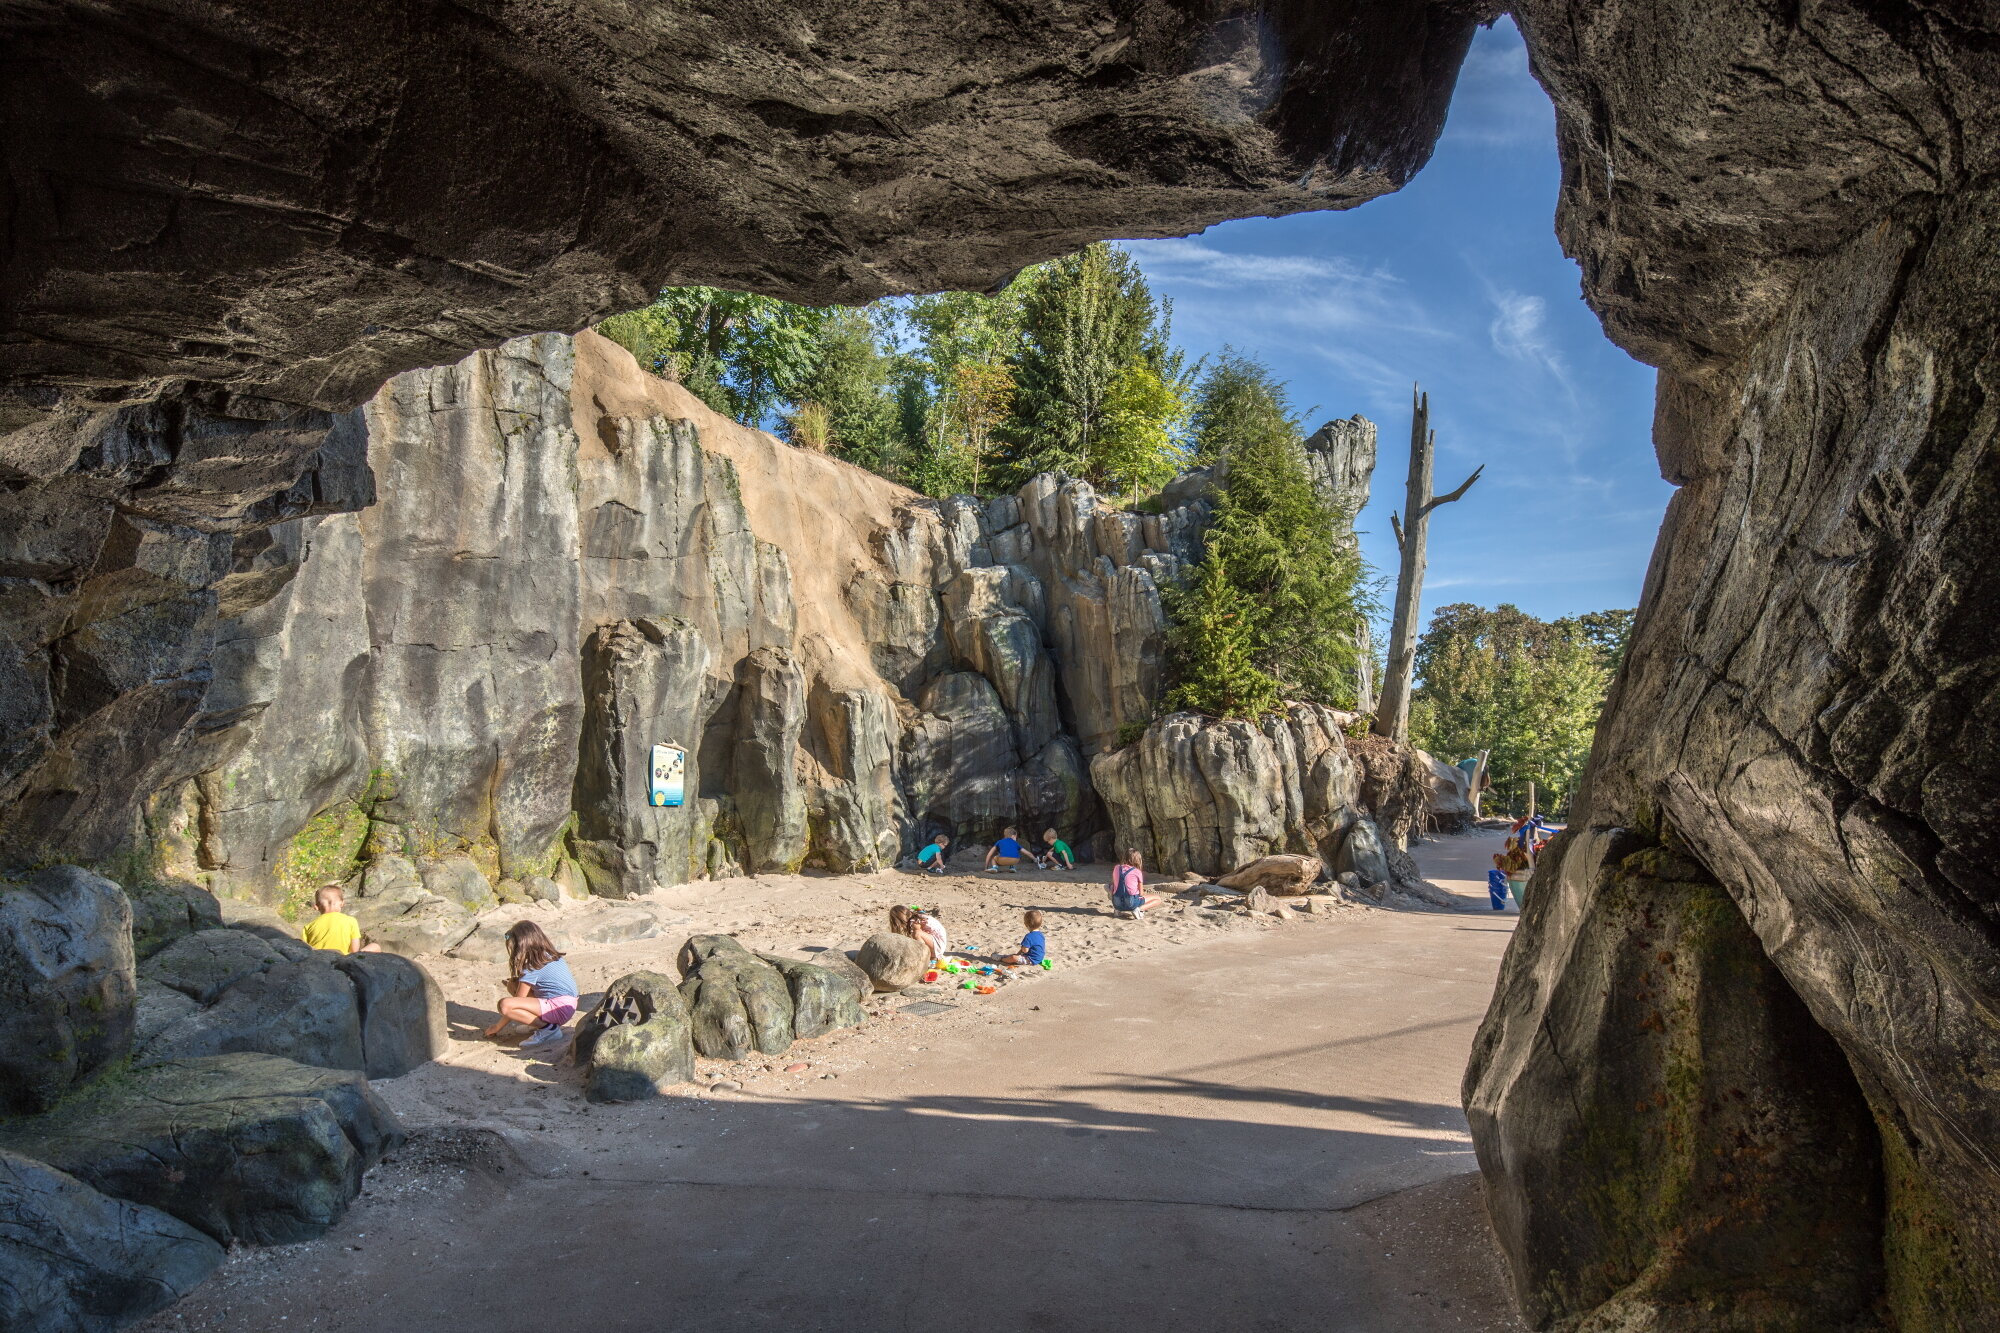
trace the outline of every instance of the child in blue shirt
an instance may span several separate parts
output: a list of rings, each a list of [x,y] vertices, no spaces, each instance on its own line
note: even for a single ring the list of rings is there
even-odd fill
[[[1023,921],[1027,931],[1016,954],[1001,960],[1004,965],[1012,967],[1029,966],[1046,966],[1046,937],[1042,930],[1043,914],[1036,910],[1029,910],[1024,913]]]
[[[1493,857],[1493,868],[1489,869],[1487,877],[1491,907],[1496,911],[1504,910],[1507,904],[1509,888],[1507,873],[1503,864],[1504,857],[1496,853]]]
[[[1004,828],[1001,838],[989,849],[984,866],[985,871],[999,870],[1012,873],[1018,865],[1024,853],[1015,827]]]
[[[507,982],[508,996],[498,1002],[499,1020],[483,1033],[488,1038],[498,1037],[512,1021],[536,1030],[520,1044],[525,1048],[553,1045],[567,1038],[563,1027],[579,1008],[579,990],[571,970],[542,928],[532,920],[521,920],[506,932],[505,939],[513,974]]]
[[[932,842],[921,849],[917,855],[919,868],[941,876],[945,874],[946,850],[950,841],[948,835],[940,834]]]

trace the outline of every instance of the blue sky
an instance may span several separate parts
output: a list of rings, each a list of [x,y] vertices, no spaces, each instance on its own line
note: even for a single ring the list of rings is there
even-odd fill
[[[1451,601],[1515,604],[1543,618],[1634,604],[1670,488],[1658,475],[1650,440],[1654,372],[1609,343],[1580,295],[1578,268],[1562,254],[1552,228],[1559,178],[1551,107],[1530,74],[1517,30],[1504,20],[1478,35],[1460,78],[1447,127],[1431,162],[1406,189],[1353,210],[1226,223],[1191,238],[1128,242],[1157,294],[1173,298],[1176,341],[1197,357],[1230,345],[1261,358],[1286,380],[1310,430],[1328,418],[1362,412],[1381,428],[1374,498],[1359,520],[1364,551],[1377,569],[1392,576],[1397,558],[1388,513],[1402,507],[1413,380],[1428,391],[1438,444],[1437,490],[1453,488],[1480,462],[1487,471],[1464,499],[1433,514],[1423,613]]]

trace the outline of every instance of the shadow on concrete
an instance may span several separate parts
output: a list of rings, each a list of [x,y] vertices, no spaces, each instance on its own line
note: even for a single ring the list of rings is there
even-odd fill
[[[349,1333],[401,1327],[453,1333],[558,1326],[609,1333],[667,1330],[1105,1330],[1393,1330],[1397,1333],[1516,1329],[1484,1228],[1461,1183],[1471,1164],[1456,1106],[1174,1075],[1121,1075],[1024,1096],[926,1094],[851,1100],[764,1074],[743,1095],[585,1108],[574,1070],[522,1053],[527,1075],[552,1088],[526,1105],[518,1082],[477,1070],[436,1066],[428,1101],[444,1121],[370,1178],[367,1194],[325,1240],[263,1253],[145,1325],[156,1332],[246,1333],[290,1326]],[[1451,1180],[1453,1193],[1429,1198],[1422,1244],[1399,1241],[1391,1194]],[[454,1039],[477,1017],[468,1006],[453,1006]],[[479,1139],[490,1135],[482,1152],[442,1148]],[[811,1060],[809,1041],[785,1058]]]

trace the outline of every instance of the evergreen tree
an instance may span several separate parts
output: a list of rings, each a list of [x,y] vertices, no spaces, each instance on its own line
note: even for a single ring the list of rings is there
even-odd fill
[[[829,311],[818,329],[814,369],[797,385],[797,403],[788,419],[788,436],[795,443],[824,450],[886,476],[897,476],[906,466],[897,400],[892,387],[892,363],[879,347],[873,321],[862,310],[840,309]]]
[[[1193,408],[1194,460],[1204,465],[1221,462],[1235,446],[1254,441],[1268,443],[1299,438],[1300,428],[1285,387],[1266,366],[1226,346],[1202,377]]]
[[[1262,366],[1231,353],[1208,372],[1199,395],[1203,457],[1225,464],[1203,562],[1191,581],[1169,597],[1170,653],[1177,675],[1174,697],[1177,705],[1226,716],[1252,716],[1279,697],[1338,706],[1352,706],[1358,651],[1354,629],[1373,608],[1372,591],[1356,545],[1346,538],[1353,516],[1340,512],[1315,486],[1282,388]],[[1252,689],[1237,678],[1236,658],[1242,654],[1270,688]]]
[[[1021,304],[1019,346],[1013,357],[1017,392],[1002,463],[1007,485],[1018,485],[1041,471],[1063,471],[1115,489],[1130,486],[1135,478],[1171,476],[1179,452],[1172,432],[1182,414],[1179,397],[1184,388],[1180,358],[1170,350],[1169,309],[1156,305],[1135,261],[1117,246],[1097,244],[1041,267]]]
[[[1276,709],[1281,701],[1278,682],[1255,662],[1263,611],[1234,584],[1222,562],[1205,559],[1189,579],[1162,591],[1173,632],[1169,640],[1169,668],[1176,681],[1167,698],[1168,708],[1196,710],[1218,716],[1251,718]]]

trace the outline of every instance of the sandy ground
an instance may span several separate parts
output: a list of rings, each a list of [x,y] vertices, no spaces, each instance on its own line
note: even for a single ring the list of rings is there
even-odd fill
[[[799,1044],[783,1057],[704,1067],[704,1083],[646,1104],[592,1108],[577,1095],[574,1070],[479,1038],[499,969],[446,961],[436,968],[450,998],[454,1048],[448,1059],[377,1087],[413,1131],[411,1146],[371,1176],[364,1196],[329,1236],[306,1245],[237,1253],[209,1285],[144,1327],[150,1330],[378,1329],[410,1323],[443,1333],[577,1324],[594,1330],[715,1329],[1113,1329],[1139,1317],[1151,1329],[1517,1330],[1484,1221],[1456,1085],[1515,913],[1486,911],[1482,872],[1498,837],[1478,834],[1424,844],[1417,857],[1432,880],[1459,896],[1459,910],[1347,910],[1280,923],[1180,905],[1144,922],[1118,921],[1105,906],[1100,871],[919,881],[903,874],[762,879],[665,890],[646,904],[677,924],[660,940],[578,949],[572,959],[587,991],[636,966],[667,967],[685,934],[723,929],[772,952],[856,946],[896,902],[938,903],[957,943],[994,951],[1017,940],[1022,907],[1044,910],[1055,968],[981,997],[946,991],[878,998],[863,1029]],[[905,1008],[925,998],[954,1008],[920,1017]]]

